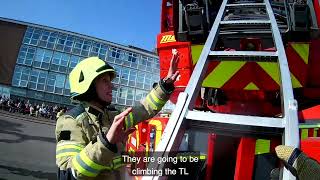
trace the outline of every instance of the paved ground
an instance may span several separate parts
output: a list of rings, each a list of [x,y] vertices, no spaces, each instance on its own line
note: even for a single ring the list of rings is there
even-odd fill
[[[54,123],[49,121],[47,122],[42,119],[29,118],[28,116],[16,115],[0,111],[0,179],[20,180],[31,179],[56,179],[55,152]]]

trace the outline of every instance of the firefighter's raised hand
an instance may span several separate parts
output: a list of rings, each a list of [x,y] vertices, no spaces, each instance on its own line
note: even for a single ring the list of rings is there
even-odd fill
[[[179,58],[179,53],[176,49],[172,49],[172,57],[170,63],[170,67],[167,75],[166,78],[164,78],[165,83],[170,84],[170,83],[174,83],[177,79],[177,78],[179,75],[179,71],[177,71],[178,64],[180,57]]]
[[[129,134],[131,134],[134,130],[135,132],[135,128],[130,128],[125,130],[123,127],[124,127],[124,124],[125,118],[132,110],[131,106],[130,108],[128,108],[124,111],[118,115],[114,117],[114,120],[109,130],[106,135],[106,137],[111,144],[115,144],[117,143],[126,141],[127,138]]]

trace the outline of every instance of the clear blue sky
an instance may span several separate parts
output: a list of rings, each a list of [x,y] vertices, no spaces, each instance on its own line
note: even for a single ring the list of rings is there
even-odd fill
[[[156,37],[160,30],[160,22],[161,0],[1,0],[0,11],[0,17],[2,17],[29,22],[52,27],[71,31],[99,38],[121,44],[126,45],[133,45],[144,49],[151,50],[156,47]]]

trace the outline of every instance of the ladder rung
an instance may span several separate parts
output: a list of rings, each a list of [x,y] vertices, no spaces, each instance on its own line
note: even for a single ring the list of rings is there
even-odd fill
[[[232,15],[226,16],[224,20],[227,21],[231,21],[246,20],[246,21],[249,20],[264,20],[268,19],[268,16],[264,14],[259,14],[251,16],[249,16],[246,14],[240,14],[238,15]]]
[[[229,4],[225,6],[230,9],[237,8],[249,7],[258,8],[265,8],[265,6],[266,8],[265,3],[245,3],[241,4]]]
[[[220,135],[235,136],[239,137],[240,136],[244,136],[260,138],[264,138],[264,137],[268,138],[272,136],[281,136],[283,133],[283,128],[266,127],[256,126],[251,126],[234,124],[220,123],[214,123],[206,121],[202,121],[190,120],[186,119],[186,127],[188,130],[203,131],[201,132],[215,133]]]
[[[261,35],[265,34],[269,34],[268,35],[272,33],[271,30],[267,30],[263,31],[262,30],[258,30],[256,31],[244,31],[246,32],[242,31],[220,31],[219,35],[239,35],[239,34],[241,35],[248,36],[248,34],[252,35],[253,34],[258,35],[256,36],[263,34]]]
[[[229,21],[222,21],[221,20],[220,25],[241,25],[256,24],[270,24],[270,21],[268,20],[231,20]]]
[[[283,7],[284,9],[284,5],[285,6],[283,2],[278,3],[276,2],[272,2],[271,5],[273,7]]]
[[[230,114],[214,113],[210,113],[198,111],[188,111],[186,116],[186,120],[187,119],[195,121],[203,121],[215,123],[236,124],[240,125],[255,126],[267,127],[280,128],[284,128],[283,122],[283,118],[276,118],[264,117],[254,116],[236,115]]]
[[[214,58],[220,59],[227,60],[229,59],[234,60],[234,59],[248,61],[246,60],[259,61],[263,61],[276,62],[278,58],[277,53],[277,52],[256,51],[210,51],[209,55],[213,57]]]
[[[262,28],[254,27],[256,28],[246,29],[248,28],[239,29],[242,27],[237,27],[239,28],[221,28],[219,34],[222,35],[227,35],[232,34],[230,35],[243,34],[250,34],[250,35],[254,34],[258,35],[259,34],[270,34],[272,33],[271,29],[260,27]],[[286,33],[288,28],[286,24],[278,24],[278,27],[281,33]],[[272,38],[272,36],[269,37]]]
[[[254,3],[257,1],[255,0],[243,0],[239,1],[235,1],[232,3],[237,4],[250,3]]]

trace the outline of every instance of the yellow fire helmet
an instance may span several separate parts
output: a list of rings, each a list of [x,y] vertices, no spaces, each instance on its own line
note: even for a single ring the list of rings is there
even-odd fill
[[[71,99],[76,99],[76,97],[87,92],[94,79],[100,75],[106,72],[110,72],[111,76],[111,81],[115,76],[115,70],[108,64],[104,61],[100,59],[97,57],[90,57],[83,60],[77,64],[75,68],[71,71],[69,77],[70,87]]]

